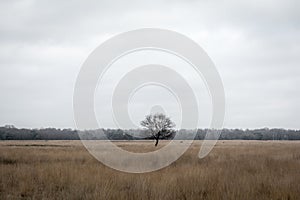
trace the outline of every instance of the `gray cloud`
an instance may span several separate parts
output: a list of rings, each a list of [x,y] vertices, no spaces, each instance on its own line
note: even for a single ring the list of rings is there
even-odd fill
[[[200,44],[214,61],[223,79],[227,100],[227,115],[225,126],[230,127],[255,128],[265,126],[273,127],[300,128],[298,121],[300,115],[299,94],[300,76],[300,45],[300,25],[299,2],[295,0],[283,1],[152,1],[143,2],[135,0],[130,3],[125,1],[70,1],[66,2],[56,1],[38,1],[32,0],[16,1],[0,1],[0,88],[1,92],[0,107],[0,125],[13,124],[23,127],[44,127],[48,126],[63,127],[74,127],[72,108],[72,96],[74,84],[81,65],[93,49],[106,39],[121,32],[139,28],[152,27],[170,29],[185,34]]]

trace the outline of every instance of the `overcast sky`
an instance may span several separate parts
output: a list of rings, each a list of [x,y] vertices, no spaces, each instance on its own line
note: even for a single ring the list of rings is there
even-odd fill
[[[161,1],[110,1],[75,1],[13,0],[7,1],[0,1],[0,89],[1,93],[0,104],[0,125],[13,124],[18,127],[40,128],[45,127],[75,127],[73,118],[72,101],[74,84],[81,66],[89,54],[100,44],[107,39],[122,32],[147,27],[174,30],[187,36],[198,43],[208,54],[215,64],[222,78],[226,95],[226,117],[224,126],[230,128],[256,128],[265,127],[300,128],[300,12],[300,1],[254,1],[195,1]],[[110,113],[99,111],[98,116],[103,119],[112,117]],[[137,96],[136,101],[146,101],[145,97]],[[113,127],[108,119],[104,126]],[[158,96],[165,93],[155,91]],[[137,116],[143,116],[141,111]],[[166,95],[165,99],[170,98]]]

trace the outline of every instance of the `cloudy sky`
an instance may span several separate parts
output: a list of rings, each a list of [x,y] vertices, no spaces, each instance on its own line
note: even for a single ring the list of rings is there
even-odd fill
[[[74,85],[81,66],[90,53],[99,45],[107,39],[122,32],[141,28],[159,28],[172,30],[183,34],[195,41],[206,51],[215,64],[222,78],[226,95],[226,117],[224,126],[230,128],[256,128],[265,127],[300,128],[300,22],[300,2],[296,0],[274,1],[206,1],[178,1],[155,1],[61,1],[27,0],[19,1],[15,0],[7,1],[0,1],[0,89],[1,93],[0,104],[0,126],[7,124],[13,124],[18,127],[38,128],[43,127],[75,127],[72,102]],[[100,111],[96,114],[104,120],[110,118],[112,114]],[[148,103],[141,95],[136,97],[136,101]],[[164,92],[159,92],[158,88],[152,95],[163,96]],[[115,127],[107,120],[104,126],[109,127]],[[166,95],[165,99],[171,98]],[[136,115],[141,116],[142,112]]]

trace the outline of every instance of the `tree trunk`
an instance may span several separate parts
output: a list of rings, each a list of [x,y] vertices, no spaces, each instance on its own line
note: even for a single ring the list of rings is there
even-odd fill
[[[159,141],[159,139],[161,132],[159,131],[156,136],[155,138],[156,140],[155,146],[157,146]]]
[[[159,145],[158,144],[159,138],[157,136],[155,146]]]

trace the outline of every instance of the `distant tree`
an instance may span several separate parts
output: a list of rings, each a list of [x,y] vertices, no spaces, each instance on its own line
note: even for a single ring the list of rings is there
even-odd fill
[[[15,129],[15,126],[13,125],[5,125],[4,128],[11,129]]]
[[[142,126],[148,129],[153,139],[154,138],[156,141],[155,146],[157,146],[159,141],[159,139],[164,139],[169,137],[173,135],[176,132],[172,129],[175,127],[175,123],[171,121],[171,119],[165,115],[161,113],[157,113],[155,114],[147,115],[144,120],[140,122],[141,126]]]

